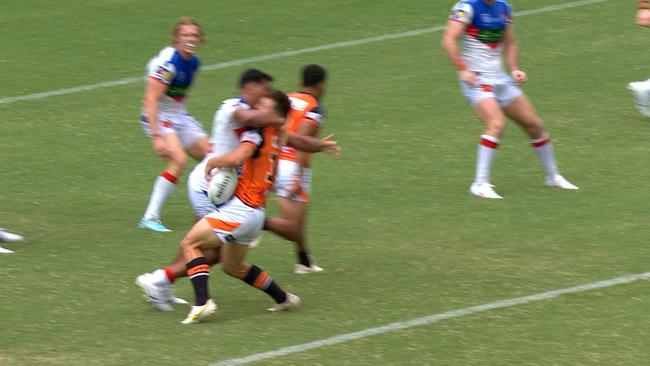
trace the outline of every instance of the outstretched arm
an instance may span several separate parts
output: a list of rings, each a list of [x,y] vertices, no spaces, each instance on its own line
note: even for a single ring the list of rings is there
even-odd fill
[[[320,140],[317,138],[309,136],[305,136],[295,133],[287,132],[287,145],[306,152],[324,152],[337,157],[340,153],[340,148],[337,142],[333,140],[334,134],[331,134]]]
[[[274,126],[278,127],[283,125],[286,121],[285,117],[280,117],[278,114],[270,112],[260,110],[250,109],[239,109],[233,112],[233,119],[243,126],[261,127]]]

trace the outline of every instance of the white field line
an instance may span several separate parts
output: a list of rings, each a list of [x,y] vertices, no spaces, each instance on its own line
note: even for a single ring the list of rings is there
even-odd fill
[[[252,57],[240,59],[219,63],[207,65],[202,68],[202,71],[206,71],[217,70],[275,59],[329,50],[346,47],[351,47],[371,43],[417,36],[442,31],[444,26],[433,27],[414,30],[410,31],[348,41],[333,43],[319,46]],[[146,77],[132,77],[129,78],[69,88],[52,90],[46,92],[10,97],[0,98],[0,105],[9,104],[21,101],[37,100],[54,96],[72,94],[139,82],[143,81]],[[518,17],[543,13],[605,2],[610,0],[580,0],[528,10],[517,12],[514,14]]]
[[[493,310],[521,305],[533,302],[551,299],[568,294],[573,294],[625,284],[644,279],[650,279],[650,272],[629,275],[607,280],[556,290],[545,292],[527,296],[508,299],[490,303],[432,315],[401,322],[397,322],[378,327],[340,335],[308,343],[282,348],[272,351],[255,354],[240,358],[231,359],[210,364],[209,366],[230,366],[241,365],[319,348],[351,341],[397,330],[436,323],[440,321]]]

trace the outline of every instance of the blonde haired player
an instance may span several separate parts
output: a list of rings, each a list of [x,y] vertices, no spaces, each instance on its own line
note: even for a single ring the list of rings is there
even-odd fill
[[[200,61],[195,53],[204,36],[202,28],[196,20],[188,17],[178,19],[173,31],[173,43],[159,52],[159,54],[150,60],[147,66],[148,77],[142,104],[141,123],[145,132],[151,139],[154,151],[168,163],[164,171],[157,177],[145,212],[139,223],[139,227],[157,232],[167,232],[171,231],[160,222],[160,212],[165,200],[176,190],[176,184],[186,165],[186,153],[200,162],[210,149],[208,137],[201,124],[188,113],[185,102],[188,92],[200,65]]]
[[[539,157],[546,174],[546,186],[574,190],[579,188],[566,180],[559,172],[552,148],[550,136],[544,131],[541,120],[537,115],[531,103],[518,86],[526,82],[528,76],[518,66],[518,53],[510,4],[502,0],[464,0],[457,3],[453,8],[442,39],[442,46],[452,63],[457,69],[463,94],[485,126],[478,147],[475,178],[469,189],[470,194],[483,198],[498,199],[503,198],[494,191],[490,178],[491,166],[505,128],[506,117],[516,122],[530,138],[530,143]],[[509,76],[503,69],[503,56],[510,70]],[[457,44],[462,40],[463,47],[461,53]]]

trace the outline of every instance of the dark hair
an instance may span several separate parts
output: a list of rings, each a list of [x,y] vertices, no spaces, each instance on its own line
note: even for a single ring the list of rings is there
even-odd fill
[[[306,87],[311,87],[315,86],[320,83],[325,81],[327,75],[327,71],[321,66],[316,64],[311,64],[305,66],[302,71],[302,85]]]
[[[276,112],[281,115],[279,116],[286,117],[290,110],[291,105],[290,101],[288,97],[285,93],[280,90],[271,90],[265,97],[272,99],[276,104]]]
[[[256,69],[247,69],[242,75],[240,79],[239,86],[242,87],[246,84],[252,82],[256,83],[260,83],[264,81],[272,82],[274,79],[268,74]]]

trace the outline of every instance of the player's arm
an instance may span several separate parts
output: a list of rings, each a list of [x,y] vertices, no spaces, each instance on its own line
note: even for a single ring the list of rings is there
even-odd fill
[[[515,37],[514,25],[511,21],[507,26],[505,31],[503,44],[504,50],[504,56],[507,64],[509,68],[511,74],[517,84],[523,84],[527,79],[526,73],[519,68],[518,59],[518,49]]]
[[[165,156],[167,152],[166,147],[159,130],[158,119],[158,104],[160,99],[166,92],[168,88],[168,85],[154,78],[149,78],[145,90],[143,101],[143,105],[148,122],[150,127],[152,142],[157,153],[162,156]]]
[[[336,156],[340,155],[340,148],[337,142],[333,140],[334,134],[331,134],[322,139],[315,138],[315,137],[300,135],[300,134],[287,131],[287,145],[302,151],[309,152],[323,152]]]
[[[639,3],[637,14],[637,24],[644,27],[650,27],[650,2],[647,0],[640,0]]]
[[[239,144],[238,147],[233,150],[222,155],[211,158],[207,161],[205,169],[205,175],[208,176],[210,171],[215,168],[235,168],[244,165],[254,154],[258,147],[254,143],[246,141]]]
[[[274,126],[282,126],[286,121],[286,119],[280,116],[275,113],[264,111],[252,109],[245,109],[241,108],[243,109],[238,109],[233,112],[233,119],[237,122],[243,126],[261,127]]]
[[[466,24],[462,22],[453,19],[449,19],[444,32],[441,43],[442,47],[453,66],[457,69],[460,80],[470,85],[476,85],[476,74],[468,69],[466,65],[460,56],[460,52],[458,44],[461,38],[464,34],[466,30]]]

